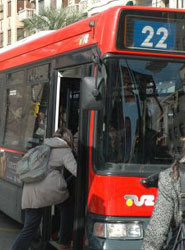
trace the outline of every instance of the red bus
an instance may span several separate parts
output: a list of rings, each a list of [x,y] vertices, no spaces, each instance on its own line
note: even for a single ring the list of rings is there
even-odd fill
[[[112,8],[101,13],[61,29],[28,39],[0,52],[0,180],[0,210],[21,223],[23,216],[20,205],[22,188],[22,184],[16,175],[16,163],[24,152],[33,147],[42,143],[44,138],[50,136],[62,124],[68,127],[74,135],[78,130],[78,174],[76,182],[76,196],[73,250],[105,250],[140,249],[145,229],[151,215],[156,197],[157,188],[147,188],[141,183],[142,179],[159,172],[169,167],[182,147],[178,139],[185,134],[185,90],[184,86],[185,78],[185,10],[180,10],[131,6],[122,6]],[[55,208],[46,210],[43,222],[41,242],[45,242],[50,239],[51,217],[55,212]]]

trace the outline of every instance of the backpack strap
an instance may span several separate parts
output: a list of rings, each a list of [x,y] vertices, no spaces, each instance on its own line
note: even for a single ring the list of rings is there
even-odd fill
[[[179,210],[181,218],[182,221],[185,222],[185,167],[181,167],[179,168],[180,178],[180,192],[179,201],[180,205]]]

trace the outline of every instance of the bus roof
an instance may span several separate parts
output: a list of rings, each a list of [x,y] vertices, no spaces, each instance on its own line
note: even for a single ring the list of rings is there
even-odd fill
[[[124,9],[147,10],[177,12],[184,12],[184,10],[176,9],[159,8],[155,8],[140,6],[117,6],[95,15],[91,17],[87,18],[65,27],[55,31],[47,31],[41,32],[33,36],[29,37],[18,42],[13,45],[0,49],[0,71],[21,65],[39,60],[41,60],[67,52],[75,50],[89,46],[97,43],[99,47],[103,55],[104,54],[110,52],[118,52],[116,49],[116,35],[119,15],[121,10]]]
[[[29,36],[12,44],[4,47],[0,49],[0,56],[3,53],[16,48],[17,47],[21,46],[32,41],[36,40],[38,38],[44,37],[44,36],[49,34],[50,33],[54,32],[54,30],[47,30],[45,31],[41,31],[32,35]]]

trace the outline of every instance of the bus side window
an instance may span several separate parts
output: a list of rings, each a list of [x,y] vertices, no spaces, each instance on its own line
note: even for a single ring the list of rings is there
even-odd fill
[[[10,73],[7,76],[7,86],[5,90],[4,91],[4,96],[5,106],[3,111],[4,123],[3,144],[10,146],[18,146],[21,144],[22,138],[23,125],[23,121],[25,114],[25,109],[26,97],[25,93],[27,93],[27,86],[23,84],[24,76],[24,71],[18,71],[20,72]]]
[[[3,115],[5,120],[4,131],[4,144],[10,146],[15,146],[24,149],[28,149],[33,147],[42,143],[46,133],[47,112],[48,96],[49,92],[48,88],[48,84],[40,84],[35,87],[35,93],[37,97],[37,100],[33,100],[31,94],[31,86],[26,87],[22,85],[14,87],[15,88],[6,89],[5,94],[5,98],[6,108]]]
[[[29,70],[13,72],[7,74],[7,80],[3,98],[4,100],[5,106],[3,110],[3,131],[4,129],[3,138],[3,144],[9,147],[14,147],[17,149],[26,150],[42,143],[46,134],[47,113],[48,107],[49,85],[49,64],[45,65],[39,66],[37,68],[33,68]],[[24,82],[26,78],[28,81]]]

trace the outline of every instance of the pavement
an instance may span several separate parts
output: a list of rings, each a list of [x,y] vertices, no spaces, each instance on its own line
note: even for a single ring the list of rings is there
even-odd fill
[[[22,227],[22,225],[14,221],[5,215],[6,214],[0,213],[0,250],[9,250],[11,247],[14,240],[15,240],[16,236],[21,229]]]
[[[0,212],[0,250],[10,250],[13,243],[17,235],[20,231],[22,227],[22,224],[20,224],[10,218],[4,214]],[[46,250],[54,250],[59,249],[59,245],[56,242],[52,241],[51,244],[48,245]]]

